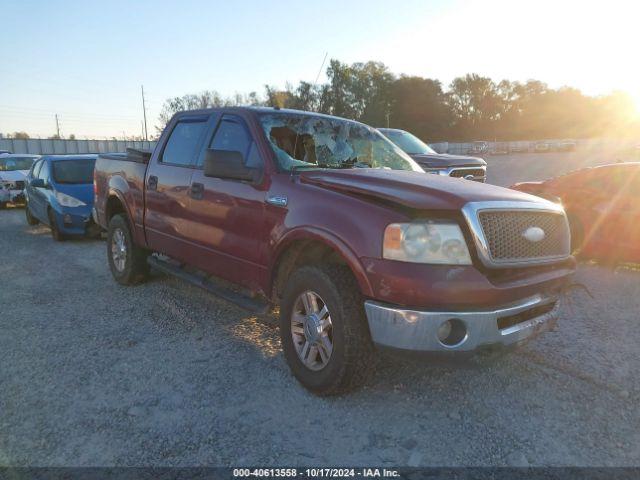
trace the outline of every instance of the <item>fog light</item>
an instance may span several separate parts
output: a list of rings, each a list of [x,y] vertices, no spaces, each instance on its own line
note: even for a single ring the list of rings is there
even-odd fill
[[[467,337],[467,329],[464,323],[460,319],[454,318],[445,321],[441,324],[437,332],[438,339],[441,344],[447,347],[456,347],[463,343]]]
[[[69,225],[72,224],[72,219],[71,215],[67,214],[65,214],[63,218],[63,222],[65,225]]]

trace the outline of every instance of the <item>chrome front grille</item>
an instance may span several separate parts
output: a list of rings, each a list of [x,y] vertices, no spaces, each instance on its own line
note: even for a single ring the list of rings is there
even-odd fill
[[[485,170],[481,168],[468,168],[466,169],[452,169],[449,175],[452,177],[460,178],[469,176],[470,175],[476,178],[485,178]]]
[[[525,264],[532,265],[556,261],[570,257],[570,236],[568,223],[561,206],[548,202],[543,203],[527,202],[505,202],[497,201],[472,203],[465,205],[463,211],[472,231],[478,251],[478,255],[484,264],[490,267],[505,267]]]

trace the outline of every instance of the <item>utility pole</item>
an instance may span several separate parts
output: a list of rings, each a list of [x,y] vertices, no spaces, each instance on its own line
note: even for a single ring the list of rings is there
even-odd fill
[[[60,134],[60,130],[59,123],[58,114],[55,114],[56,128],[57,132],[57,136],[60,140],[61,137]]]
[[[142,101],[143,110],[144,124],[144,135],[145,141],[148,141],[147,118],[146,120],[146,108],[145,104],[144,89],[143,85],[141,85]]]

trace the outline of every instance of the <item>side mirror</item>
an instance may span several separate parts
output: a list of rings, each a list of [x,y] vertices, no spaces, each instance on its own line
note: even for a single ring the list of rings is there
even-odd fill
[[[214,177],[228,179],[251,181],[255,181],[257,177],[257,170],[245,166],[243,155],[240,152],[234,151],[207,149],[205,153],[204,164],[204,175],[208,177]]]
[[[34,178],[36,179],[32,179],[30,183],[30,186],[34,188],[46,188],[46,186],[43,179],[39,178]]]

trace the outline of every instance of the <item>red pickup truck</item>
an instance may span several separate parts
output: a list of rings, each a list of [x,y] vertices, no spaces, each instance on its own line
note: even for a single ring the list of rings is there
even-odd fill
[[[305,387],[318,394],[337,394],[361,384],[368,376],[377,347],[426,352],[468,352],[484,346],[515,344],[553,325],[558,315],[559,297],[575,268],[566,216],[559,205],[527,194],[474,182],[425,174],[411,158],[373,128],[360,123],[321,114],[280,109],[245,107],[178,112],[165,128],[153,153],[132,151],[127,154],[99,156],[95,169],[95,218],[107,231],[107,259],[115,280],[126,285],[144,281],[151,266],[197,284],[249,310],[263,312],[275,304],[280,306],[280,333],[285,357],[294,375]]]

